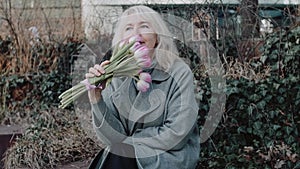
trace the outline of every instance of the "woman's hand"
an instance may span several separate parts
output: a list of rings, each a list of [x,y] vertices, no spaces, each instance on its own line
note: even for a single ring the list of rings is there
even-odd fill
[[[96,76],[100,76],[105,73],[104,66],[110,63],[110,61],[106,60],[107,61],[103,61],[100,65],[98,64],[94,65],[94,67],[90,67],[88,73],[85,74],[85,77],[86,79],[91,78]],[[101,91],[104,89],[105,85],[106,82],[103,83],[103,88],[98,88],[89,90],[88,93],[89,99],[92,104],[94,104],[98,102],[101,98]]]

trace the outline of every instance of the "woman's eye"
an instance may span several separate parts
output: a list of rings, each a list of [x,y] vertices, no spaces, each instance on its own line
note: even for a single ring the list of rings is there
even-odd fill
[[[141,25],[141,28],[149,28],[149,26],[147,25]]]
[[[134,28],[130,27],[126,27],[125,30],[126,31],[132,30]]]

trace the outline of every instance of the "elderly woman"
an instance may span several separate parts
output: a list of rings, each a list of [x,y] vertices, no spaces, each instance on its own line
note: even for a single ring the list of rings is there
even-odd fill
[[[142,92],[137,89],[137,85],[134,79],[129,77],[113,78],[111,83],[104,89],[97,88],[89,91],[89,96],[92,107],[93,125],[98,137],[106,147],[99,153],[89,168],[110,169],[120,169],[124,168],[131,169],[137,168],[142,169],[193,169],[196,167],[200,151],[200,141],[197,123],[198,106],[195,100],[193,82],[193,74],[190,69],[178,56],[178,52],[172,39],[172,36],[163,20],[158,13],[146,6],[133,6],[124,11],[117,24],[112,44],[114,46],[124,39],[134,36],[140,36],[139,40],[140,44],[150,49],[149,54],[153,61],[151,67],[143,70],[151,74],[152,81],[147,92]],[[105,61],[90,68],[88,73],[86,73],[86,78],[100,76],[105,73],[103,67],[109,63],[109,61]]]

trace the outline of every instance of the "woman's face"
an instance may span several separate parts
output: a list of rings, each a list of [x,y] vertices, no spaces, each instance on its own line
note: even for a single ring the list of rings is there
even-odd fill
[[[130,16],[126,17],[126,23],[123,32],[123,39],[138,35],[141,37],[141,41],[140,42],[141,44],[146,46],[150,49],[154,48],[157,42],[157,35],[154,31],[151,24],[139,16],[137,15],[128,15]]]

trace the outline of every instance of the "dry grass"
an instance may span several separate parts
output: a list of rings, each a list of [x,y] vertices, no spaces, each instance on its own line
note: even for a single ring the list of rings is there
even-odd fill
[[[261,69],[257,69],[256,67],[251,64],[253,60],[247,61],[242,62],[237,60],[232,60],[225,64],[224,63],[225,70],[226,68],[225,78],[229,78],[238,79],[243,78],[248,80],[257,82],[270,76],[271,67],[265,67]]]
[[[0,3],[0,16],[2,17],[0,38],[11,43],[7,46],[10,52],[0,53],[0,70],[1,74],[25,74],[29,72],[35,72],[40,69],[41,65],[46,66],[48,70],[53,70],[57,64],[58,54],[54,49],[59,45],[74,40],[82,39],[83,35],[81,27],[81,20],[79,16],[76,12],[77,9],[72,6],[59,10],[66,13],[70,16],[62,17],[52,16],[56,13],[55,9],[45,9],[38,5],[33,8],[17,8],[11,5],[11,0],[7,0]]]
[[[25,131],[24,135],[16,141],[14,145],[6,152],[5,161],[5,168],[8,169],[19,167],[23,167],[39,169],[44,168],[55,168],[59,165],[76,161],[84,160],[88,160],[95,155],[100,148],[91,138],[88,138],[84,130],[82,129],[75,113],[69,110],[64,110],[53,108],[51,110],[37,111],[35,117],[28,118],[28,124],[30,124]]]

